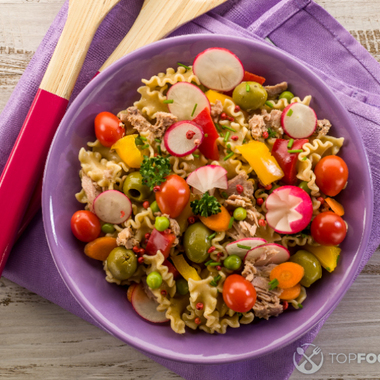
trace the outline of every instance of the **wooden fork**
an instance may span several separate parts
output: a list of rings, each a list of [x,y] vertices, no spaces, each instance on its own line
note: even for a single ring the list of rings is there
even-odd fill
[[[17,231],[30,199],[33,190],[42,174],[47,154],[55,132],[65,112],[70,97],[93,37],[101,22],[108,13],[120,0],[69,0],[68,18],[49,65],[37,93],[0,178],[0,208],[3,218],[0,239],[0,277],[16,236]]]

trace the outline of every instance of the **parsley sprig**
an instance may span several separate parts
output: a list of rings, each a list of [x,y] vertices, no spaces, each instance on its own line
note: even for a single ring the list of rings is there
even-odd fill
[[[206,194],[205,192],[200,200],[196,200],[191,202],[190,205],[195,215],[200,215],[204,217],[207,217],[221,212],[221,206],[220,204],[214,196],[210,196],[207,191]]]
[[[153,190],[154,186],[159,185],[166,180],[166,177],[170,174],[171,170],[169,159],[165,157],[159,156],[149,158],[148,156],[145,156],[141,165],[140,172],[143,178],[143,184],[150,187],[150,190]]]

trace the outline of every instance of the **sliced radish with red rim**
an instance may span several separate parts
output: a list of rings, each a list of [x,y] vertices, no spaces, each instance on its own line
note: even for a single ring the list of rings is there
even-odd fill
[[[103,192],[97,197],[95,199],[93,204],[94,212],[101,220],[107,223],[118,224],[122,223],[127,220],[130,216],[132,212],[132,204],[130,200],[127,196],[120,192],[116,190],[108,190]]]
[[[242,82],[245,73],[243,65],[239,58],[235,54],[228,50],[223,48],[216,47],[214,48],[209,48],[197,55],[194,61],[193,66],[194,73],[199,79],[203,85],[211,89],[219,91],[229,91],[235,88],[238,84]]]
[[[281,118],[281,124],[285,132],[289,137],[297,139],[304,138],[308,137],[314,133],[317,127],[317,117],[313,109],[301,103],[292,103],[285,108],[282,113]]]
[[[190,83],[186,82],[178,82],[169,89],[167,93],[168,107],[171,113],[177,117],[179,121],[187,120],[191,120],[195,118],[200,112],[206,108],[210,109],[210,105],[209,101],[204,93],[196,86]]]
[[[204,193],[214,188],[228,189],[227,170],[217,165],[207,165],[197,169],[188,176],[187,181],[188,185],[198,190],[202,193]]]
[[[270,194],[265,203],[268,211],[266,215],[266,219],[269,226],[273,228],[276,232],[283,234],[292,234],[300,232],[307,227],[311,220],[313,212],[312,202],[310,196],[302,189],[296,186],[283,186],[276,189]]]
[[[225,248],[229,256],[230,255],[237,255],[242,259],[246,256],[247,252],[256,247],[266,244],[266,240],[261,238],[244,238],[231,243],[227,244]]]
[[[195,123],[190,121],[181,121],[172,125],[166,132],[164,136],[164,143],[167,150],[171,155],[179,157],[185,156],[194,152],[203,141],[204,135],[202,128]]]
[[[290,253],[285,247],[278,244],[272,243],[261,245],[247,252],[244,258],[244,262],[247,260],[253,262],[257,266],[262,266],[270,264],[280,264],[286,261],[290,258]],[[264,257],[261,260],[260,257]]]

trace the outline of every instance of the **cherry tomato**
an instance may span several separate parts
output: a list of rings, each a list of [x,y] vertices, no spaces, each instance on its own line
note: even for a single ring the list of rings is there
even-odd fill
[[[176,174],[173,174],[166,177],[166,181],[161,184],[159,191],[156,192],[156,199],[158,206],[162,213],[167,214],[172,218],[177,218],[185,208],[190,198],[190,190],[188,185],[184,179]]]
[[[251,283],[242,276],[237,274],[232,275],[228,276],[223,285],[223,297],[224,301],[228,307],[236,312],[246,312],[250,310],[254,306],[257,297],[255,288]]]
[[[111,147],[118,140],[123,137],[125,133],[125,129],[120,126],[120,120],[116,116],[109,112],[102,112],[97,115],[95,119],[95,133],[97,138],[102,145],[106,147]]]
[[[85,242],[89,242],[95,240],[99,235],[101,231],[101,225],[99,220],[97,216],[93,213],[85,210],[81,210],[74,213],[71,219],[71,228],[73,233],[78,240]]]
[[[311,226],[311,234],[314,240],[318,243],[322,245],[337,245],[341,243],[344,239],[346,235],[347,230],[346,225],[343,219],[339,216],[333,212],[329,211],[318,214],[313,220]]]
[[[343,189],[346,184],[348,177],[348,169],[346,164],[343,159],[337,156],[331,155],[323,158],[319,161],[315,167],[314,172],[316,176],[316,183],[320,190],[324,193],[329,196],[335,196]]]

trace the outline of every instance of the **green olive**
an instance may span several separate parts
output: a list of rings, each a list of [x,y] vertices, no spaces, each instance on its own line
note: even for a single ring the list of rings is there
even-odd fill
[[[239,207],[235,209],[233,213],[233,217],[237,220],[241,221],[245,219],[247,217],[247,213],[245,209],[243,207]]]
[[[290,104],[292,99],[295,97],[293,93],[289,91],[285,91],[283,92],[279,95],[279,99],[283,99],[281,98],[287,99],[288,103]]]
[[[137,268],[137,259],[135,254],[132,250],[121,247],[117,247],[112,250],[109,255],[107,259],[107,267],[110,272],[115,279],[121,280],[125,280],[131,277],[135,272]]]
[[[242,108],[246,110],[254,110],[264,105],[267,100],[267,96],[268,96],[267,92],[263,87],[263,86],[256,82],[242,82],[234,89],[233,94],[233,98],[234,102]]]
[[[198,222],[189,226],[185,232],[184,237],[183,243],[186,255],[192,261],[196,263],[202,263],[207,259],[209,255],[208,251],[211,246],[211,242],[208,238],[211,234],[213,232],[200,222]]]
[[[147,199],[148,199],[152,192],[151,191],[148,186],[143,185],[142,180],[142,176],[140,172],[136,171],[128,175],[124,181],[123,187],[123,191],[126,196],[133,200],[138,202],[142,202]]]
[[[177,292],[181,295],[185,295],[189,293],[189,289],[188,282],[183,278],[181,278],[176,281],[176,286]]]
[[[308,182],[304,181],[302,182],[298,185],[298,186],[305,191],[310,195],[311,194],[311,190],[308,186]]]
[[[301,281],[301,285],[306,287],[310,287],[313,283],[322,277],[322,270],[321,265],[318,259],[311,253],[305,250],[300,250],[290,257],[289,261],[296,263],[300,265],[304,268],[304,275]]]

